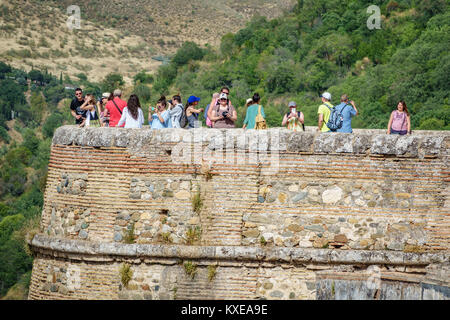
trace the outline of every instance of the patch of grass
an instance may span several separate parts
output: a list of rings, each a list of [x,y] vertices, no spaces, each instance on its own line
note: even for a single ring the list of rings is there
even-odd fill
[[[267,243],[266,239],[262,236],[260,238],[260,244],[263,246],[265,246]]]
[[[119,271],[121,278],[121,282],[124,287],[128,287],[128,284],[131,279],[132,279],[133,273],[133,272],[130,265],[124,262],[119,270]]]
[[[32,256],[32,252],[28,243],[34,238],[34,236],[40,232],[39,226],[40,222],[40,216],[36,216],[28,220],[27,220],[21,228],[13,233],[13,238],[21,243],[22,243],[24,250],[27,255]]]
[[[128,244],[132,244],[136,242],[135,241],[136,237],[134,233],[135,229],[134,223],[129,226],[126,231],[124,237],[124,242]]]
[[[170,232],[166,232],[161,234],[162,241],[165,243],[172,243],[173,241],[171,235],[171,233]]]
[[[183,265],[186,275],[187,275],[191,277],[191,279],[195,279],[194,278],[197,273],[197,265],[192,262],[188,261],[186,263],[185,261]]]
[[[208,273],[208,281],[211,282],[215,277],[217,270],[217,266],[215,265],[210,265],[207,267]]]
[[[186,232],[186,243],[190,245],[191,245],[200,240],[201,238],[202,231],[199,225],[194,227],[189,227],[187,231]]]
[[[200,187],[198,187],[197,191],[192,199],[192,208],[195,213],[200,213],[203,207],[203,200],[201,196],[201,194]]]

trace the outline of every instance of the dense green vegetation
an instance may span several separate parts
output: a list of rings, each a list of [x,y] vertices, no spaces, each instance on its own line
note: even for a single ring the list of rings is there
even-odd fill
[[[0,297],[6,294],[13,285],[17,284],[11,294],[11,298],[23,298],[23,290],[27,288],[29,282],[32,258],[27,249],[25,238],[27,234],[37,229],[43,205],[43,196],[46,180],[51,141],[55,129],[66,122],[73,123],[67,104],[61,110],[58,105],[62,99],[72,98],[74,94],[73,90],[68,90],[64,87],[62,78],[58,78],[44,71],[33,70],[28,73],[21,70],[15,69],[0,61],[0,262]],[[101,92],[100,85],[88,82],[86,77],[80,76],[77,84],[83,87],[86,91],[97,94]],[[9,134],[12,128],[21,135],[23,142],[13,141]],[[71,83],[71,79],[65,78],[66,82]]]
[[[217,50],[195,48],[194,44],[186,43],[177,53],[169,64],[159,68],[155,82],[154,91],[164,93],[180,92],[184,98],[192,94],[200,96],[205,105],[210,101],[212,92],[217,91],[224,85],[231,87],[231,100],[238,109],[238,122],[240,126],[245,115],[244,102],[255,91],[261,94],[270,126],[279,126],[289,100],[295,100],[305,114],[306,125],[316,125],[317,109],[320,103],[319,95],[326,90],[332,93],[334,104],[338,104],[341,94],[346,93],[358,104],[360,115],[352,121],[356,128],[386,128],[391,110],[395,110],[398,100],[405,100],[412,115],[412,129],[450,129],[450,109],[448,91],[450,64],[450,34],[449,30],[450,12],[445,0],[408,1],[300,0],[294,11],[286,16],[269,21],[262,17],[256,17],[243,29],[237,33],[224,35]],[[373,4],[380,6],[382,18],[381,29],[369,30],[366,23],[371,15],[366,9]]]

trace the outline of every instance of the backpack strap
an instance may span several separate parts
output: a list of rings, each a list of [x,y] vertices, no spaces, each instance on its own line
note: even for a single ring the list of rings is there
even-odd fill
[[[112,101],[121,115],[122,115],[122,112],[115,102],[113,98]]]

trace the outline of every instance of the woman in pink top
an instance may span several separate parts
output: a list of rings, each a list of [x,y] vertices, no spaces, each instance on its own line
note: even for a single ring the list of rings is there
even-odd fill
[[[397,110],[394,110],[391,114],[390,120],[389,121],[387,133],[390,134],[398,134],[402,135],[411,134],[411,127],[410,116],[405,101],[399,101],[397,106]]]

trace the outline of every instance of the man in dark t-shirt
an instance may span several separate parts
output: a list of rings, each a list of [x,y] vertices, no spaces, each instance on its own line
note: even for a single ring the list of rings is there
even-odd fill
[[[71,112],[71,113],[74,117],[76,120],[76,124],[81,124],[86,117],[86,111],[81,109],[80,107],[84,104],[85,101],[83,96],[82,89],[78,88],[77,88],[75,92],[75,97],[72,101],[70,106]]]

